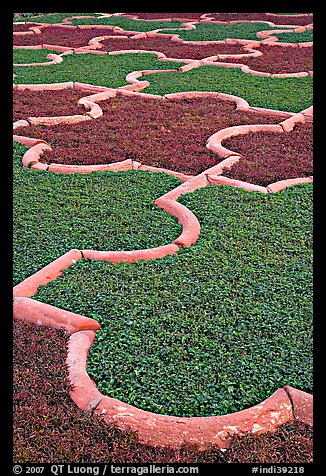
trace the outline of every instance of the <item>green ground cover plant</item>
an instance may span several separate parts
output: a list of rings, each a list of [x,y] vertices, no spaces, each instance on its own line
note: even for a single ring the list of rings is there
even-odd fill
[[[146,75],[146,80],[150,81],[150,85],[144,92],[161,95],[175,92],[186,91],[217,91],[234,95],[239,96],[247,100],[251,106],[261,107],[292,112],[299,112],[304,109],[310,107],[312,103],[312,89],[313,79],[309,76],[301,78],[274,78],[253,76],[245,73],[238,69],[213,66],[201,66],[185,72],[169,73],[164,74],[158,73]]]
[[[35,299],[97,319],[102,326],[90,351],[87,370],[101,392],[144,409],[158,413],[190,417],[226,414],[258,404],[280,387],[290,385],[307,392],[312,392],[312,235],[312,183],[289,188],[279,193],[265,195],[224,186],[204,188],[181,197],[180,201],[196,214],[202,227],[198,242],[190,248],[181,249],[178,254],[161,259],[114,265],[103,261],[80,260],[55,281],[40,287]]]
[[[313,41],[313,30],[310,30],[299,33],[280,33],[274,34],[272,35],[278,37],[278,42],[298,43],[311,42]]]
[[[51,61],[46,59],[46,56],[51,53],[52,54],[58,54],[58,52],[53,50],[43,49],[25,49],[15,48],[13,51],[13,63],[38,63],[40,62]],[[16,74],[19,72],[19,69],[15,70]]]
[[[71,249],[128,250],[150,248],[170,243],[180,235],[181,227],[173,216],[167,214],[153,204],[153,200],[182,183],[176,178],[167,174],[131,171],[125,172],[110,172],[86,174],[60,174],[44,171],[37,171],[22,167],[21,158],[27,147],[14,143],[14,269],[14,285],[18,283]]]
[[[64,19],[65,18],[73,16],[86,16],[90,15],[95,16],[99,14],[97,13],[57,13],[43,14],[39,14],[34,16],[29,16],[27,19],[25,16],[17,17],[14,18],[14,22],[24,22],[28,21],[29,22],[34,21],[38,23],[49,23],[53,24],[58,23],[62,23]]]
[[[64,330],[41,326],[22,321],[13,320],[13,462],[18,463],[104,463],[225,463],[230,462],[295,463],[312,461],[312,429],[298,422],[291,423],[281,426],[276,432],[259,435],[251,434],[241,437],[235,437],[231,446],[225,452],[216,447],[203,452],[196,447],[185,445],[180,449],[166,447],[162,448],[141,444],[133,432],[120,430],[113,425],[105,423],[101,417],[95,413],[91,414],[78,408],[69,396],[70,387],[66,359],[69,336]]]
[[[71,55],[65,55],[63,63],[51,65],[44,67],[20,67],[14,68],[14,73],[18,75],[15,79],[15,83],[53,83],[69,81],[81,82],[115,88],[128,84],[125,80],[126,75],[131,72],[136,70],[155,69],[176,69],[186,63],[180,62],[162,62],[156,60],[156,55],[152,54],[128,54],[116,55],[76,54]],[[29,58],[29,52],[33,50],[17,49],[15,55],[19,54],[20,62],[27,62],[24,58]],[[34,50],[40,55],[42,50]],[[46,55],[51,51],[46,50]]]
[[[267,23],[261,22],[243,22],[245,23],[224,24],[204,23],[196,24],[196,29],[190,30],[170,30],[162,31],[162,33],[177,34],[184,40],[189,41],[212,41],[223,40],[226,38],[239,39],[258,40],[257,32],[275,29],[275,26],[271,27]]]
[[[179,28],[183,22],[177,21],[161,21],[135,20],[120,16],[112,16],[108,17],[89,19],[71,19],[73,25],[84,25],[82,24],[90,25],[94,24],[107,25],[112,25],[117,26],[125,30],[142,32],[143,31],[148,31],[155,30],[161,28]]]

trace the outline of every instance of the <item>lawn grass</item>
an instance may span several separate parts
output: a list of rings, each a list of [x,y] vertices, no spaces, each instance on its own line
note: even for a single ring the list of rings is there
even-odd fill
[[[216,91],[231,94],[242,97],[252,106],[292,112],[298,112],[312,105],[312,89],[313,79],[309,76],[301,78],[275,78],[254,76],[244,73],[238,69],[213,66],[202,66],[182,73],[158,73],[146,75],[146,80],[150,81],[150,86],[146,88],[145,92],[155,94],[165,94],[183,91]]]
[[[44,67],[22,67],[14,68],[14,72],[17,74],[16,83],[53,83],[69,81],[74,81],[98,85],[115,88],[128,84],[125,80],[126,75],[131,72],[136,70],[155,69],[176,69],[185,64],[182,62],[162,62],[156,60],[156,55],[152,54],[128,54],[116,55],[75,54],[64,56],[63,63],[51,65]],[[32,50],[15,50],[21,62],[25,62],[24,57],[29,58]],[[41,50],[33,50],[40,52],[35,54],[42,55]],[[50,50],[46,50],[47,55]]]
[[[262,22],[243,22],[245,23],[224,24],[204,23],[196,24],[196,29],[190,30],[170,30],[162,31],[162,33],[177,34],[184,40],[189,41],[214,41],[223,40],[227,38],[238,39],[258,40],[257,33],[261,31],[276,29],[266,23]]]
[[[290,385],[307,392],[312,393],[312,344],[311,340],[312,272],[312,183],[288,188],[279,193],[265,195],[224,186],[201,189],[181,197],[180,201],[195,213],[203,228],[197,244],[180,250],[178,254],[149,262],[122,263],[115,265],[102,261],[80,260],[55,281],[39,289],[35,299],[97,319],[102,326],[90,351],[87,370],[101,392],[149,411],[180,416],[200,416],[219,415],[241,410],[259,403],[280,387]]]
[[[135,171],[94,173],[85,175],[76,173],[67,175],[44,171],[36,171],[21,167],[21,157],[28,148],[14,143],[14,233],[13,237],[14,249],[14,284],[18,283],[71,249],[123,250],[144,249],[171,243],[181,233],[181,226],[177,224],[176,219],[155,206],[153,201],[161,195],[181,183],[178,179],[167,174]]]

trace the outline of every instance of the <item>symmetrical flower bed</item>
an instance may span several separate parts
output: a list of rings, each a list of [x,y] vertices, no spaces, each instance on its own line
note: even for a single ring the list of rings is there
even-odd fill
[[[159,260],[114,264],[101,261],[80,260],[55,281],[39,289],[36,299],[98,320],[102,326],[90,350],[88,371],[102,393],[155,413],[183,416],[221,415],[250,407],[266,398],[282,385],[289,384],[308,392],[312,392],[311,317],[311,252],[312,186],[308,184],[290,188],[280,193],[264,195],[226,187],[208,187],[184,196],[179,200],[199,218],[202,230],[197,244],[176,254]]]
[[[89,40],[95,37],[106,35],[114,36],[117,35],[121,35],[121,33],[115,32],[110,28],[76,29],[74,28],[68,29],[57,26],[48,26],[45,28],[40,27],[41,33],[39,34],[19,36],[14,36],[14,46],[29,45],[40,45],[45,44],[65,46],[75,48],[88,45]]]
[[[258,40],[257,33],[263,31],[275,30],[275,26],[270,26],[266,23],[260,22],[246,22],[242,23],[223,24],[211,23],[197,23],[195,29],[181,30],[182,29],[171,31],[169,26],[163,27],[166,28],[160,32],[165,33],[171,33],[178,34],[183,40],[190,41],[210,41],[223,40],[226,38],[232,38],[250,40]]]
[[[103,50],[108,51],[138,49],[154,50],[163,53],[168,57],[173,58],[200,59],[219,54],[227,55],[242,54],[246,54],[242,45],[230,45],[225,43],[206,45],[193,45],[176,43],[167,38],[166,39],[163,34],[160,38],[126,39],[120,39],[118,40],[110,39],[99,42],[103,45]]]
[[[185,446],[180,450],[169,448],[155,448],[138,443],[135,433],[121,431],[114,426],[105,424],[102,418],[94,414],[80,410],[72,401],[69,395],[70,385],[66,363],[68,336],[64,331],[20,321],[13,321],[13,383],[14,419],[13,438],[14,447],[13,458],[14,463],[64,463],[68,462],[83,463],[181,463],[258,462],[304,463],[312,459],[312,430],[305,425],[296,423],[284,425],[274,434],[249,436],[235,439],[231,448],[223,452],[216,448],[211,451],[202,452],[193,447]]]
[[[262,45],[254,50],[260,51],[263,55],[255,57],[240,58],[232,59],[234,58],[223,59],[223,62],[241,63],[247,65],[253,70],[272,73],[283,73],[308,72],[313,70],[313,47],[297,48],[280,46],[276,45]]]
[[[96,13],[52,13],[48,14],[42,14],[31,17],[28,18],[28,22],[33,21],[40,23],[51,23],[49,24],[62,23],[66,18],[75,17],[92,16],[96,17],[99,15]],[[18,22],[26,22],[26,18],[24,17],[16,17],[15,19],[15,23]],[[87,20],[90,21],[90,19]]]
[[[312,29],[307,31],[295,33],[290,32],[278,33],[273,34],[273,36],[276,36],[279,42],[299,43],[312,42],[313,40],[313,33]]]
[[[301,16],[297,16],[294,14],[278,14],[280,15],[264,13],[205,13],[205,17],[211,18],[215,21],[264,21],[268,21],[278,25],[304,25],[312,23],[313,19],[313,15]],[[202,17],[203,13],[129,13],[124,15],[138,16],[138,18],[147,20],[163,18],[180,18],[193,19],[199,21],[203,19]]]
[[[206,148],[206,142],[209,136],[218,131],[227,127],[243,124],[258,124],[277,123],[282,120],[282,116],[273,116],[237,110],[235,103],[208,97],[204,98],[162,101],[119,96],[100,103],[104,116],[89,122],[69,125],[43,126],[31,126],[16,129],[14,133],[45,140],[53,147],[53,151],[45,151],[40,158],[41,162],[86,165],[117,162],[129,159],[148,165],[164,168],[187,174],[196,175],[213,166],[219,161],[218,156]]]
[[[45,49],[22,49],[18,48],[13,50],[13,60],[14,64],[40,63],[45,62],[48,54],[57,54],[57,52],[53,50]],[[20,66],[18,67],[14,67],[15,72],[19,72],[26,67]],[[33,69],[29,67],[25,68]]]
[[[74,90],[97,91],[85,83],[114,88],[93,99],[98,105],[84,100],[83,122],[64,124],[53,126],[26,126],[14,132],[42,140],[21,159],[26,148],[16,144],[14,168],[15,192],[15,262],[14,317],[64,328],[71,333],[67,358],[72,398],[79,408],[102,413],[105,421],[136,430],[141,442],[177,448],[185,441],[199,443],[203,451],[213,442],[225,449],[237,434],[263,432],[296,419],[312,424],[312,379],[312,312],[312,184],[306,183],[273,194],[284,187],[312,180],[312,69],[310,45],[277,46],[282,53],[276,58],[274,42],[286,35],[288,42],[307,42],[312,36],[312,16],[286,17],[264,14],[251,24],[237,15],[225,25],[210,21],[221,14],[200,16],[194,23],[165,15],[166,21],[135,20],[119,14],[48,14],[45,21],[82,26],[78,29],[49,26],[47,40],[55,44],[61,41],[100,49],[96,53],[66,54],[47,59],[60,64],[42,62],[44,66],[15,66],[14,81],[18,83],[55,83],[69,81],[65,106],[59,109],[64,94],[27,93],[25,99],[15,90],[16,118],[35,116],[78,114],[78,102],[83,95]],[[251,63],[239,58],[208,66],[209,61],[191,61],[209,55],[219,61],[214,45],[180,44],[173,35],[190,40],[225,41],[225,51],[252,51],[260,46],[265,53]],[[188,90],[218,91],[239,96],[232,99],[226,95],[203,97],[147,97],[129,90],[144,90],[155,95]],[[53,454],[81,460],[81,451],[71,451],[70,441],[84,440],[77,423],[76,439],[66,435],[67,448],[48,445]],[[146,172],[139,162],[200,175],[178,176]],[[161,28],[166,56],[185,59],[167,62],[159,52],[159,38],[153,33],[139,35],[136,41],[125,36]],[[113,54],[134,44],[154,49],[153,54]],[[216,165],[225,146],[242,156],[227,158],[230,169]],[[25,64],[24,57],[48,55],[49,50],[24,51],[15,53]],[[33,431],[40,425],[31,407],[22,409],[23,419],[29,413]],[[79,166],[63,164],[105,164],[100,168],[121,171],[89,173],[98,165]],[[191,459],[195,453],[188,447],[169,455],[172,459],[184,454]],[[34,96],[48,102],[45,107],[28,106]],[[37,32],[14,36],[44,42]],[[95,434],[96,450],[112,453]],[[54,424],[60,428],[62,411],[60,401]],[[299,77],[268,77],[268,71],[287,74]],[[117,24],[125,30],[115,28],[112,42],[104,40]],[[285,118],[298,111],[304,112],[279,125]],[[270,15],[280,23],[262,23]],[[25,388],[18,392],[18,400],[27,397]],[[295,28],[292,18],[308,26]],[[138,442],[135,447],[131,461],[138,458]],[[103,432],[111,443],[112,428]],[[33,139],[15,138],[25,144],[33,143]],[[237,46],[250,40],[250,49]],[[266,45],[254,41],[271,37]],[[246,39],[226,42],[225,37]],[[95,35],[101,43],[89,42]],[[19,456],[28,460],[28,450]],[[262,187],[278,179],[280,183]],[[131,435],[119,433],[123,440]],[[269,113],[258,108],[275,109]]]
[[[183,22],[179,21],[147,21],[135,20],[131,19],[121,16],[111,16],[107,17],[103,17],[90,19],[77,19],[71,18],[71,24],[76,25],[91,25],[95,24],[102,25],[108,25],[117,26],[125,30],[140,32],[145,31],[150,31],[163,28],[180,28]]]
[[[71,249],[78,247],[101,249],[126,250],[150,248],[169,243],[179,235],[181,227],[177,224],[175,219],[158,208],[152,203],[157,197],[180,184],[178,179],[169,175],[134,171],[118,173],[114,172],[94,173],[90,175],[74,174],[68,175],[30,170],[21,166],[21,157],[26,148],[15,143],[14,159],[14,280],[16,284]]]
[[[82,114],[86,111],[83,106],[77,104],[78,100],[86,94],[80,91],[65,89],[67,90],[45,91],[39,91],[23,90],[25,91],[14,90],[13,99],[13,120],[17,121],[22,119],[26,119],[30,116],[57,116],[77,114]]]
[[[226,174],[228,177],[265,186],[273,182],[290,178],[311,176],[313,172],[313,146],[312,139],[313,128],[312,124],[297,124],[292,131],[286,133],[268,132],[258,132],[235,136],[223,141],[223,146],[243,156],[241,160],[230,168]]]
[[[45,68],[25,67],[17,67],[13,69],[17,77],[14,81],[19,84],[44,83],[53,83],[70,81],[74,81],[104,86],[114,88],[129,84],[124,80],[128,73],[137,70],[153,70],[175,69],[185,64],[182,61],[178,62],[165,62],[157,61],[156,54],[142,54],[103,55],[89,54],[76,54],[64,56],[64,61],[56,65],[50,65]],[[21,55],[21,62],[27,63],[31,61],[22,59],[32,51],[39,52],[45,51],[47,55],[50,50],[22,50],[18,49],[14,52]]]
[[[178,72],[148,74],[144,79],[148,80],[151,84],[143,92],[154,94],[165,94],[183,91],[217,91],[234,95],[246,99],[251,106],[268,108],[282,111],[299,112],[311,106],[312,102],[312,77],[308,76],[300,78],[281,78],[259,77],[248,74],[243,72],[238,69],[207,65],[198,67],[182,73]],[[300,89],[300,95],[296,94]]]

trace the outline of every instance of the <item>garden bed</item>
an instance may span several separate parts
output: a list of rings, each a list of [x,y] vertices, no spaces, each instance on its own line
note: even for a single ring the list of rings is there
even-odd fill
[[[17,77],[14,82],[25,84],[54,83],[71,81],[80,82],[114,88],[129,84],[124,78],[131,72],[137,70],[155,70],[176,69],[184,65],[183,61],[177,62],[161,62],[156,59],[157,55],[153,54],[120,54],[122,55],[94,54],[87,53],[85,54],[77,54],[65,55],[63,60],[60,64],[50,65],[41,68],[27,66],[13,67]],[[48,50],[38,50],[18,49],[14,51],[14,59],[19,55],[20,61],[24,63],[31,62],[29,59],[33,53],[46,56],[50,51]]]
[[[27,22],[25,23],[20,25],[18,24],[14,24],[13,27],[13,32],[20,32],[27,31],[32,27],[38,27],[40,26],[36,23],[31,22]],[[14,34],[14,41],[19,37],[21,38],[21,36],[16,36]],[[26,35],[26,39],[28,35]]]
[[[128,39],[120,39],[118,40],[110,39],[99,42],[103,45],[103,50],[108,51],[136,49],[154,50],[163,53],[170,58],[195,59],[200,59],[219,54],[228,54],[232,55],[239,54],[245,54],[249,52],[244,51],[242,45],[215,44],[209,45],[183,44],[174,42],[163,36],[160,38]]]
[[[14,133],[45,140],[53,147],[53,151],[45,151],[39,160],[44,163],[53,163],[87,165],[118,162],[127,159],[153,166],[193,175],[200,173],[219,162],[218,156],[206,148],[206,142],[209,136],[226,127],[243,124],[274,124],[281,121],[282,117],[237,110],[234,102],[213,99],[209,97],[203,98],[162,101],[119,96],[100,103],[104,115],[98,119],[79,124],[47,126],[31,126],[17,129]]]
[[[143,92],[154,94],[165,94],[183,91],[216,91],[231,94],[245,99],[252,107],[260,107],[291,112],[299,112],[311,106],[312,104],[312,89],[313,79],[309,76],[301,78],[277,78],[253,76],[238,69],[207,65],[208,66],[200,66],[182,73],[178,72],[171,72],[167,74],[159,73],[148,74],[144,79],[148,80],[151,84]]]
[[[67,89],[63,90],[41,91],[26,90],[22,91],[14,89],[13,96],[13,120],[16,121],[29,117],[40,116],[57,116],[77,114],[85,114],[85,108],[81,105],[77,104],[78,100],[85,95],[85,92]]]
[[[196,215],[202,227],[198,243],[162,259],[117,264],[81,259],[56,280],[40,288],[34,299],[98,320],[102,326],[90,350],[87,370],[101,392],[148,411],[177,416],[203,416],[228,414],[258,404],[280,387],[288,385],[312,393],[312,346],[311,321],[312,297],[311,260],[312,184],[291,187],[277,194],[255,194],[226,186],[204,188],[183,196],[180,201]]]
[[[46,44],[64,46],[74,48],[88,46],[88,41],[95,37],[110,35],[110,36],[121,35],[121,33],[112,31],[112,28],[75,29],[75,28],[68,29],[57,26],[51,26],[44,28],[41,27],[41,34],[18,36],[14,35],[14,46],[31,45],[35,45]]]
[[[102,17],[98,18],[88,19],[71,19],[71,23],[74,25],[94,25],[92,24],[118,26],[124,30],[140,32],[145,31],[150,31],[155,30],[161,28],[180,28],[182,23],[183,22],[177,21],[149,21],[135,20],[124,17],[119,15],[119,16]]]
[[[302,16],[298,16],[287,14],[280,13],[279,16],[273,15],[266,13],[213,13],[208,15],[214,18],[214,20],[223,21],[247,20],[248,21],[268,21],[273,23],[276,25],[296,25],[300,26],[309,24],[313,22],[313,15]]]
[[[233,59],[234,58],[223,59],[223,62],[241,63],[250,67],[250,69],[262,72],[267,72],[273,74],[282,73],[308,72],[313,70],[313,47],[297,48],[282,46],[261,45],[260,47],[254,49],[264,54],[262,56]]]
[[[299,43],[312,42],[313,40],[313,30],[310,30],[299,33],[293,32],[276,33],[272,36],[276,36],[278,40],[278,42]]]
[[[223,141],[223,146],[232,151],[243,156],[238,163],[232,166],[225,174],[228,177],[264,186],[277,181],[299,177],[307,177],[313,174],[313,124],[296,124],[293,130],[285,133],[269,132],[252,132],[248,134],[234,136]]]
[[[69,396],[70,387],[66,362],[67,347],[69,335],[65,331],[14,320],[13,329],[13,399],[14,403],[13,422],[14,463],[78,463],[195,463],[240,462],[305,463],[312,459],[312,430],[304,425],[297,423],[284,425],[275,433],[257,436],[253,435],[242,438],[235,438],[233,446],[224,452],[217,448],[211,451],[202,452],[193,447],[184,447],[180,450],[150,447],[139,443],[134,433],[120,431],[115,427],[107,424],[98,416],[78,409]]]
[[[54,260],[72,248],[106,250],[122,250],[145,249],[170,243],[179,236],[181,229],[174,218],[154,205],[153,201],[161,195],[179,185],[180,181],[173,176],[157,173],[132,171],[126,172],[99,172],[86,175],[78,174],[64,175],[46,171],[37,171],[21,167],[21,156],[27,149],[15,142],[14,153],[14,232],[13,236],[14,248],[14,284],[18,283]]]
[[[178,34],[183,40],[190,41],[209,41],[224,40],[225,38],[234,39],[255,40],[259,40],[256,33],[263,31],[275,30],[275,27],[262,22],[245,22],[243,23],[224,24],[210,23],[197,23],[195,29],[183,30],[180,29],[172,31],[168,25],[162,28],[167,28],[160,33],[169,33]]]
[[[30,49],[18,48],[13,50],[13,60],[14,64],[23,64],[38,63],[42,63],[47,61],[50,62],[47,58],[47,54],[58,54],[58,52],[53,50],[45,49]],[[21,70],[26,68],[31,69],[34,67],[28,66],[23,66],[15,67],[14,65],[14,70],[16,67],[16,72],[19,74]],[[43,75],[42,74],[39,69],[38,71],[39,75]],[[50,68],[50,63],[49,65],[46,66]]]

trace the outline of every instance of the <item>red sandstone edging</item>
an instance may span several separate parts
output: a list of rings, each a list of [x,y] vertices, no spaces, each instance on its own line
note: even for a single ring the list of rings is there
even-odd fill
[[[159,61],[182,61],[188,63],[177,71],[184,72],[199,66],[206,65],[222,66],[230,68],[239,68],[245,73],[255,76],[281,77],[303,77],[308,75],[313,72],[279,73],[274,74],[253,70],[244,64],[217,61],[228,58],[243,58],[259,56],[263,53],[253,49],[261,44],[268,44],[280,46],[289,46],[293,47],[312,46],[313,42],[309,42],[296,44],[290,43],[276,43],[277,37],[264,36],[265,31],[257,33],[257,37],[265,38],[261,41],[235,39],[231,39],[212,41],[185,41],[175,34],[169,35],[158,33],[161,29],[140,33],[127,31],[117,27],[125,35],[121,35],[122,38],[136,39],[150,37],[170,37],[172,41],[182,44],[192,44],[196,45],[205,44],[237,44],[244,45],[244,49],[249,53],[235,55],[229,54],[223,54],[209,57],[198,60],[179,58],[168,58],[164,53],[151,50],[130,50],[111,51],[109,52],[96,50],[103,47],[101,41],[111,37],[109,36],[93,37],[86,46],[77,48],[72,48],[46,44],[37,46],[64,52],[63,54],[83,53],[102,54],[143,54],[143,53],[156,54]],[[45,63],[17,64],[13,66],[41,66],[53,63],[47,62]],[[62,55],[51,55],[55,64],[63,60]],[[132,37],[125,36],[128,33],[138,33]],[[58,26],[69,28],[74,28],[67,26],[58,24]],[[228,23],[237,23],[243,21],[225,22]],[[274,30],[274,32],[282,32],[285,30]],[[133,76],[134,72],[127,75]],[[115,40],[118,37],[114,36]],[[44,27],[49,26],[45,24]]]
[[[39,63],[14,63],[13,65],[14,67],[25,66],[45,66],[49,65],[58,64],[62,62],[63,60],[62,56],[54,54],[49,54],[45,57],[51,61]]]
[[[97,389],[95,384],[87,374],[87,359],[88,351],[95,338],[95,333],[90,331],[81,331],[71,335],[69,341],[67,362],[69,369],[69,377],[72,384],[70,396],[80,409],[94,409],[108,422],[116,424],[121,429],[130,429],[136,432],[141,442],[156,446],[171,446],[178,449],[184,443],[199,444],[201,450],[209,447],[212,443],[223,448],[228,447],[233,436],[249,433],[261,433],[273,430],[280,425],[294,420],[291,401],[286,391],[280,388],[272,395],[261,403],[243,411],[221,416],[187,418],[156,414],[142,410],[120,401],[120,400],[102,395]],[[308,400],[310,396],[302,392],[303,396]]]
[[[97,330],[101,328],[100,324],[94,319],[82,316],[38,301],[27,297],[15,297],[13,305],[13,318],[23,320],[39,325],[48,325],[54,328],[62,328],[71,334],[79,331],[88,329]]]
[[[34,144],[29,150],[25,152],[22,159],[22,163],[24,167],[28,167],[30,164],[33,165],[40,161],[39,160],[40,155],[46,150],[52,150],[51,146],[48,144],[44,142],[43,143],[37,142],[39,143]]]
[[[244,125],[229,127],[222,130],[210,136],[207,141],[206,147],[214,152],[223,158],[235,155],[240,155],[236,152],[232,151],[222,146],[221,143],[224,140],[233,136],[245,134],[252,132],[259,132],[263,131],[272,132],[284,132],[282,128],[279,124],[268,124],[266,125]]]
[[[180,203],[174,200],[161,197],[154,201],[155,204],[166,212],[178,218],[178,223],[182,225],[183,229],[181,234],[173,243],[184,247],[188,247],[195,243],[198,240],[201,228],[198,220],[194,214],[186,207]]]
[[[130,159],[126,159],[126,160],[109,164],[87,165],[71,165],[52,163],[47,166],[47,170],[51,172],[68,174],[69,173],[81,173],[86,174],[94,172],[98,172],[113,171],[115,172],[131,170],[132,168],[132,162]]]
[[[125,251],[106,251],[86,250],[82,250],[83,257],[86,258],[96,260],[104,260],[116,264],[121,262],[125,262],[129,263],[141,260],[151,260],[164,257],[171,254],[176,254],[180,248],[174,243],[169,244],[150,249],[139,250]]]
[[[255,192],[267,193],[268,191],[266,187],[264,187],[246,182],[234,179],[231,179],[227,177],[220,175],[207,174],[207,179],[210,185],[226,185],[250,191]]]
[[[25,298],[17,297],[14,304],[15,313],[25,319],[29,316],[35,322],[64,327],[70,332],[76,332],[70,339],[69,355],[67,361],[69,363],[71,380],[74,386],[70,394],[80,408],[96,408],[97,412],[103,414],[106,420],[113,421],[121,428],[129,427],[138,432],[141,441],[162,446],[169,444],[177,448],[184,442],[199,443],[203,449],[214,441],[221,447],[227,447],[233,435],[251,432],[264,432],[275,428],[281,424],[293,420],[293,415],[302,421],[311,422],[311,395],[289,387],[277,390],[274,394],[262,403],[244,411],[218,417],[179,418],[145,412],[136,408],[100,394],[86,372],[87,352],[95,337],[95,333],[90,331],[78,332],[77,324],[68,323],[63,318],[68,314],[74,319],[88,319],[82,325],[99,325],[94,320],[65,311]],[[102,252],[72,250],[25,280],[14,288],[17,293],[29,296],[35,293],[40,284],[46,284],[60,275],[63,269],[70,266],[74,260],[70,254],[72,251],[77,259],[88,253],[97,253],[92,259],[100,259],[98,253],[128,253],[129,252]],[[189,246],[196,240],[191,225],[197,226],[199,236],[200,226],[198,221],[184,205],[163,197],[154,201],[157,205],[178,217],[180,223],[186,228],[175,242],[183,246]],[[215,178],[206,171],[181,185],[188,192],[217,180],[221,183],[239,182],[219,176]],[[170,248],[172,255],[180,249],[175,243],[158,248]],[[154,250],[138,250],[130,252],[128,256],[136,257],[136,253],[153,252]],[[140,254],[137,259],[153,259],[153,256],[147,258]],[[302,180],[306,182],[312,179],[293,179],[297,182]],[[303,117],[309,117],[309,109]],[[43,148],[44,143],[37,143]]]
[[[13,141],[15,141],[19,143],[28,147],[32,147],[37,144],[42,143],[40,144],[45,144],[49,145],[47,142],[41,139],[36,139],[28,137],[16,135],[14,133],[13,137]]]
[[[46,117],[29,117],[27,118],[30,124],[33,125],[46,125],[69,124],[73,124],[81,122],[88,120],[89,120],[93,117],[91,117],[87,115],[75,115],[71,116],[60,116],[50,117],[52,116]]]
[[[289,398],[291,400],[294,417],[295,419],[300,421],[312,427],[313,425],[313,395],[307,393],[289,386],[285,386],[284,389],[286,391]]]
[[[47,166],[38,161],[40,154],[46,149],[51,150],[50,145],[45,142],[21,136],[14,136],[14,140],[26,145],[44,144],[43,149],[41,145],[26,152],[23,158],[23,166],[31,164],[34,169],[46,170],[63,173],[90,173],[96,171],[119,171],[132,169],[137,170],[150,170],[154,172],[164,172],[175,176],[186,182],[162,197],[176,200],[180,191],[184,193],[193,191],[200,186],[206,186],[208,182],[206,175],[219,175],[241,159],[241,155],[225,148],[221,144],[222,140],[235,135],[264,130],[275,132],[283,132],[292,130],[295,124],[299,122],[312,121],[312,106],[299,113],[281,113],[287,118],[279,124],[273,125],[245,125],[226,128],[212,135],[208,138],[206,147],[223,157],[230,160],[224,160],[215,166],[194,177],[165,169],[147,166],[135,161],[127,160],[111,164],[103,164],[86,166],[80,165],[69,165],[53,163]],[[150,99],[165,100],[182,98],[213,97],[236,102],[237,108],[244,111],[254,110],[256,112],[267,113],[272,115],[280,112],[263,108],[251,108],[243,98],[223,93],[211,92],[184,92],[168,94],[164,96],[155,95],[126,90],[122,87],[115,89],[98,87],[101,92],[80,99],[84,105],[97,107],[101,111],[96,102],[118,95],[136,96]],[[55,123],[68,121],[77,122],[79,117],[91,119],[87,116],[63,116],[55,118],[36,118],[35,121],[49,119],[49,123]],[[235,180],[227,183],[248,190],[259,190],[265,193],[266,187],[261,187],[245,182]],[[80,89],[94,92],[94,87],[83,83],[59,83],[58,89],[68,87],[72,84],[73,89]],[[280,189],[298,183],[295,178],[269,185],[268,191]],[[137,77],[144,72],[137,71],[132,73],[132,80],[137,81]],[[47,85],[38,85],[46,89]],[[213,183],[221,184],[221,180]],[[211,178],[209,184],[215,180]],[[29,118],[30,122],[35,119]],[[95,91],[99,91],[96,86]]]
[[[35,273],[24,280],[13,288],[14,296],[21,297],[29,297],[33,295],[37,292],[39,286],[47,284],[52,281],[58,278],[62,274],[63,270],[68,268],[79,259],[82,258],[82,253],[76,249],[72,249],[55,260]]]
[[[266,187],[268,192],[278,192],[288,187],[304,183],[308,183],[313,182],[313,177],[311,176],[309,177],[297,178],[291,179],[287,179],[276,182],[270,184]]]

